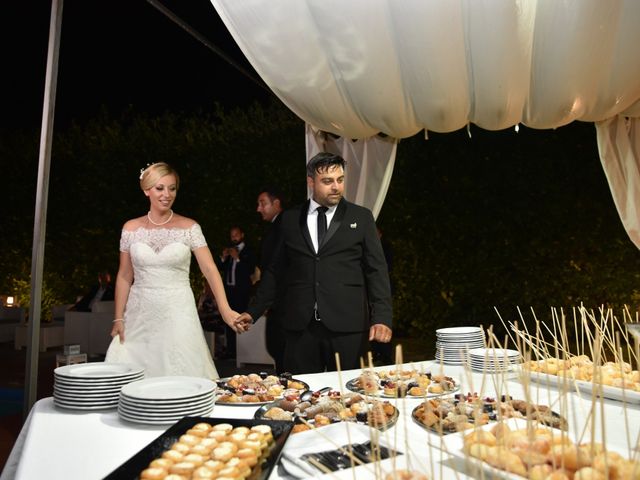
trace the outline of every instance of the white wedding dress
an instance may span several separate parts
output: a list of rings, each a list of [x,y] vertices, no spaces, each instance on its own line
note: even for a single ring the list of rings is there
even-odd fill
[[[189,279],[189,272],[192,250],[207,245],[199,224],[194,224],[190,229],[152,229],[140,228],[134,231],[121,231],[120,251],[129,253],[134,271],[134,277],[124,314],[125,340],[121,344],[118,336],[113,338],[106,355],[105,362],[132,363],[145,367],[145,377],[176,375],[194,376],[212,379],[219,378],[205,341]]]

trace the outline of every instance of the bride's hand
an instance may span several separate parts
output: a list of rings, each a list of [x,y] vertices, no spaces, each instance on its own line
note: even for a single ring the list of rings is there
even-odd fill
[[[115,337],[118,334],[119,338],[120,343],[124,343],[125,339],[125,334],[124,321],[121,319],[119,319],[113,322],[113,324],[112,329],[110,333],[111,337]]]
[[[222,314],[223,319],[228,326],[238,334],[241,334],[248,329],[243,327],[242,325],[238,324],[237,319],[241,315],[233,310],[229,309],[229,310],[223,313]]]

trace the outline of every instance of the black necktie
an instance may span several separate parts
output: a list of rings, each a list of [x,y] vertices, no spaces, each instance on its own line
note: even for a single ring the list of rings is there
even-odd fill
[[[317,220],[318,240],[318,251],[322,243],[322,242],[327,231],[327,225],[326,212],[328,208],[324,206],[318,206],[317,209],[318,216]]]

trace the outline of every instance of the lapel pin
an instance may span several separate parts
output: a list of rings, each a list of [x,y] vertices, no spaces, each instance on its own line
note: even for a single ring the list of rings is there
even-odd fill
[[[351,225],[350,223],[350,228],[353,229],[357,228],[357,223],[352,223]]]

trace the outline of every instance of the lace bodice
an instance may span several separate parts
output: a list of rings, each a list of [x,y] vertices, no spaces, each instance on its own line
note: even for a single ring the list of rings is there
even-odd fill
[[[142,227],[132,231],[122,230],[120,242],[120,251],[130,253],[130,248],[133,243],[144,243],[158,253],[166,246],[173,243],[181,243],[189,247],[191,251],[207,245],[205,238],[199,225],[195,222],[189,229],[175,228],[171,228],[149,229]]]
[[[139,228],[134,231],[123,230],[120,243],[120,250],[129,254],[133,270],[133,280],[124,311],[125,340],[121,343],[118,336],[114,337],[106,356],[106,362],[127,363],[144,366],[146,377],[178,375],[214,378],[218,376],[202,332],[194,297],[189,280],[189,271],[193,250],[207,245],[199,225],[195,224],[189,228],[175,229],[163,228],[155,229]]]
[[[134,271],[134,287],[165,289],[189,285],[189,271],[191,260],[191,252],[195,249],[207,245],[199,225],[195,224],[188,229],[155,229],[139,228],[134,231],[123,230],[120,243],[120,251],[129,253]]]

